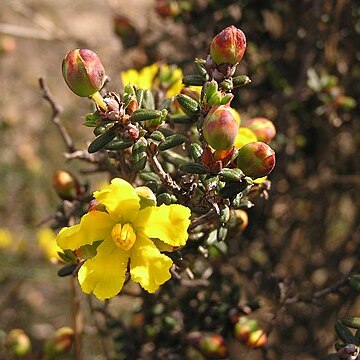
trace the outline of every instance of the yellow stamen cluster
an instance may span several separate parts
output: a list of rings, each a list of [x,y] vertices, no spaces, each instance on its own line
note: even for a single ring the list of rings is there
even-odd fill
[[[134,230],[131,225],[127,223],[127,224],[122,225],[118,222],[113,228],[111,232],[111,235],[113,240],[117,247],[118,247],[125,251],[130,250],[134,244],[136,239],[136,235]]]

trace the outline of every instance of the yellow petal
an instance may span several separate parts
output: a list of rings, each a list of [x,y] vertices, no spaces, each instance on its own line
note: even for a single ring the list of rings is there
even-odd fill
[[[4,248],[4,249],[9,247],[13,241],[11,232],[8,230],[4,228],[0,228],[0,248]]]
[[[134,85],[138,86],[139,75],[138,71],[137,71],[133,69],[129,69],[129,70],[123,72],[122,71],[120,75],[123,87],[130,84],[130,85]]]
[[[97,240],[101,240],[110,235],[112,229],[115,223],[113,219],[107,213],[94,210],[84,215],[81,219],[80,224],[69,227],[64,227],[57,236],[56,240],[60,248],[74,250],[79,248],[84,245],[91,244]]]
[[[257,138],[255,134],[249,129],[244,127],[240,127],[238,131],[238,134],[235,143],[235,148],[239,149],[248,143],[257,141]]]
[[[106,238],[99,246],[97,250],[97,254],[92,258],[86,261],[81,267],[78,273],[78,279],[82,289],[86,293],[93,293],[98,299],[102,300],[116,296],[122,288],[125,280],[125,276],[129,257],[129,252],[126,252],[118,248],[114,243],[111,238]]]
[[[140,200],[133,186],[124,180],[119,178],[114,178],[111,183],[99,191],[94,192],[94,196],[100,203],[104,204],[111,217],[116,221],[120,221],[123,223],[130,223],[136,219],[140,207],[139,202]]]
[[[172,277],[169,270],[172,265],[172,260],[168,257],[160,253],[160,252],[150,239],[140,232],[134,245],[131,250],[130,261],[130,272],[132,280],[139,283],[146,291],[153,293],[164,283]]]
[[[139,77],[137,85],[140,89],[146,89],[150,90],[152,87],[154,78],[157,73],[159,69],[159,67],[157,63],[150,65],[143,68],[141,70],[139,73]]]
[[[52,262],[62,261],[58,253],[63,251],[62,250],[56,243],[56,238],[55,234],[53,230],[49,228],[41,228],[37,233],[38,244],[40,248],[43,252],[47,259]]]
[[[163,204],[159,207],[148,207],[140,211],[138,218],[134,224],[134,228],[138,226],[143,228],[145,235],[151,238],[158,238],[169,245],[176,246],[184,246],[188,238],[187,228],[190,224],[190,217],[191,213],[189,208],[178,204],[166,205]]]

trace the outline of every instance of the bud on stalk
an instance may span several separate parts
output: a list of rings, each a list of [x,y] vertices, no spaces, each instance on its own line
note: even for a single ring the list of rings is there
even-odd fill
[[[217,150],[226,150],[232,148],[235,142],[238,132],[239,126],[239,122],[236,116],[235,111],[230,106],[226,105],[222,105],[211,108],[204,121],[203,128],[203,134],[205,139],[209,145],[213,148]]]
[[[216,65],[220,65],[225,63],[234,65],[241,61],[242,58],[246,49],[246,38],[243,32],[239,29],[234,26],[229,26],[216,35],[213,39],[210,46],[210,54],[213,61]]]
[[[99,58],[95,52],[87,49],[74,49],[67,54],[62,63],[62,72],[65,81],[71,90],[77,95],[81,97],[86,97],[90,96],[102,109],[106,111],[107,107],[99,91],[105,83],[105,70]]]
[[[262,142],[252,142],[245,145],[239,150],[237,160],[237,166],[248,176],[253,178],[257,178],[265,176],[269,174],[273,169],[275,165],[275,151],[266,144]]]
[[[264,142],[264,143],[268,144],[276,135],[276,130],[274,124],[269,119],[261,117],[256,117],[258,118],[252,118],[244,125],[248,128],[256,135],[258,141]]]

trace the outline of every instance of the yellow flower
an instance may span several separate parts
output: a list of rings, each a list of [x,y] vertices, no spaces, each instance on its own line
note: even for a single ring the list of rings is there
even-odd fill
[[[152,87],[154,78],[158,72],[159,68],[158,64],[153,64],[143,68],[139,71],[132,69],[125,71],[120,74],[123,86],[130,84],[135,86],[141,89],[146,89],[150,90]]]
[[[59,256],[58,252],[62,252],[62,249],[57,245],[56,241],[56,237],[54,233],[54,231],[49,228],[41,228],[37,233],[38,244],[40,248],[41,249],[48,260],[55,263],[61,261],[63,260]]]
[[[130,69],[121,73],[120,75],[123,86],[129,85],[133,85],[140,89],[148,90],[162,88],[166,89],[166,96],[169,98],[179,94],[183,87],[182,82],[183,74],[181,69],[176,67],[177,66],[163,65],[160,66],[156,63],[145,67],[138,71],[134,69]]]
[[[58,245],[63,249],[75,250],[84,245],[91,244],[98,240],[103,240],[97,249],[96,255],[85,262],[81,267],[78,273],[78,279],[82,289],[86,293],[92,293],[101,300],[112,297],[118,294],[122,288],[126,277],[128,266],[132,280],[139,283],[146,290],[151,293],[155,292],[159,286],[171,278],[169,270],[172,265],[172,259],[162,254],[151,239],[158,239],[171,246],[184,246],[188,237],[187,229],[190,223],[190,210],[186,207],[178,204],[140,207],[141,199],[135,189],[123,179],[115,178],[112,182],[101,190],[94,192],[94,197],[106,207],[106,212],[94,210],[87,213],[81,219],[80,224],[64,228],[59,233],[57,239]]]
[[[5,249],[9,247],[12,243],[13,239],[12,240],[12,235],[10,231],[4,228],[0,228],[0,248],[4,248]]]

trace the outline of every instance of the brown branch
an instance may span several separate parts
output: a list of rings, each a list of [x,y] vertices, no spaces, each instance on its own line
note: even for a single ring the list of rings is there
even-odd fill
[[[217,215],[215,210],[214,208],[210,210],[205,214],[199,217],[192,221],[188,229],[188,232],[190,232],[200,225],[207,223],[216,217],[217,217]]]
[[[87,298],[91,314],[94,321],[94,324],[100,336],[101,341],[103,349],[103,353],[106,360],[114,360],[115,357],[111,348],[111,338],[108,334],[108,331],[100,321],[97,314],[101,314],[105,318],[110,317],[106,310],[107,303],[109,302],[105,302],[104,308],[99,308],[94,305],[92,296],[87,296]]]
[[[167,188],[172,192],[177,194],[179,193],[181,189],[179,185],[175,182],[169,174],[165,172],[162,166],[158,160],[156,156],[157,155],[153,153],[148,149],[148,157],[150,165],[153,170],[159,177],[162,182],[165,186]]]
[[[39,78],[39,84],[42,91],[43,98],[47,101],[48,101],[52,109],[52,122],[56,125],[60,132],[67,148],[70,153],[73,153],[75,150],[72,139],[71,138],[65,127],[61,123],[59,115],[60,115],[62,111],[62,107],[57,103],[50,92],[50,91],[46,83],[44,78]]]
[[[73,309],[72,310],[73,322],[74,338],[75,360],[82,360],[82,346],[81,341],[82,325],[82,321],[79,298],[77,290],[77,284],[76,277],[72,275],[71,279],[72,301],[72,305]]]

